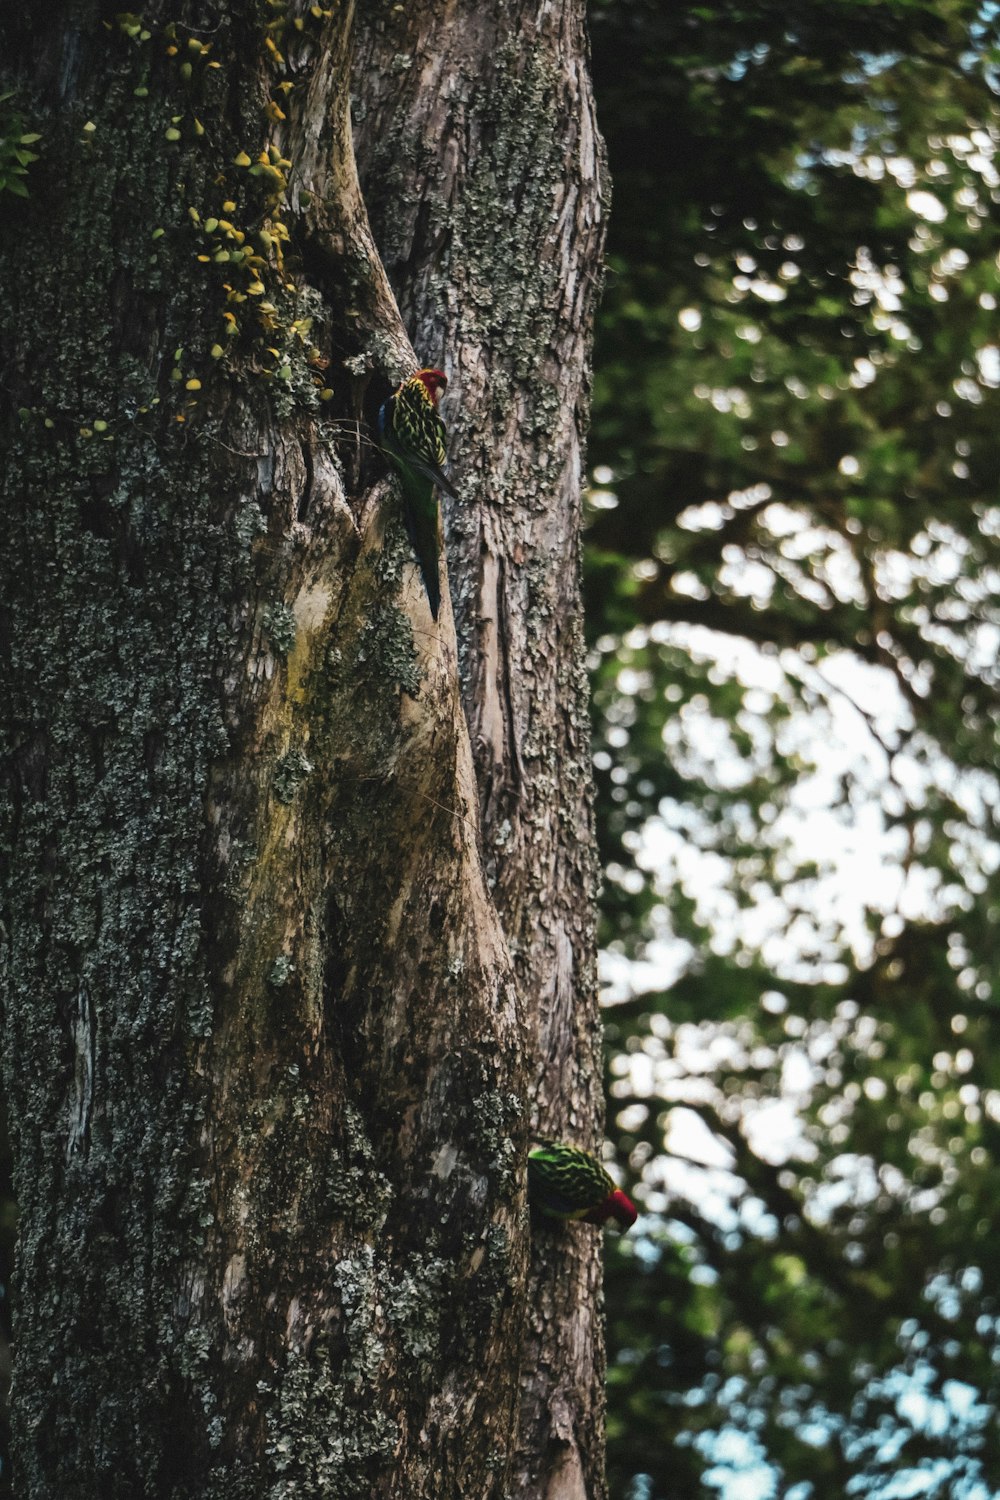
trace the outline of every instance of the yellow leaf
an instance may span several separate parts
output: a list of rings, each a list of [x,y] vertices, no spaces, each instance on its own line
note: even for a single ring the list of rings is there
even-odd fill
[[[235,165],[242,167],[246,167],[251,165],[251,159],[245,151],[240,151],[233,159]]]
[[[188,390],[192,391],[201,389],[201,381],[196,378],[192,378],[186,381],[185,388]]]
[[[224,349],[220,344],[216,343],[210,348],[210,356],[214,359],[218,359],[222,357],[224,353]]]

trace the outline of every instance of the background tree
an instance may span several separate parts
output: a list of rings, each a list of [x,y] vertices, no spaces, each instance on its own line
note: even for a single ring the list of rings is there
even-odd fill
[[[855,1493],[987,1497],[997,1472],[996,1134],[1000,1108],[997,1036],[997,597],[997,184],[996,16],[975,4],[854,4],[707,6],[612,0],[593,6],[595,79],[616,190],[608,288],[598,336],[589,581],[606,950],[618,1001],[610,1011],[612,1136],[650,1213],[646,1237],[617,1246],[609,1266],[611,1491],[643,1500],[750,1492],[816,1500]]]
[[[590,1143],[599,1129],[601,1076],[594,992],[589,744],[578,598],[579,487],[588,341],[603,231],[600,155],[586,76],[579,6],[363,6],[351,70],[351,6],[152,3],[137,14],[89,1],[4,13],[0,48],[21,134],[39,134],[15,233],[0,251],[5,543],[2,566],[2,1043],[19,1216],[13,1412],[17,1493],[86,1496],[602,1495],[602,1341],[596,1317],[598,1232],[528,1238],[523,1165],[529,1126]],[[463,503],[448,518],[450,594],[435,628],[401,525],[396,491],[368,437],[380,402],[422,360],[448,370],[451,450]],[[360,145],[355,157],[347,99],[353,82]]]

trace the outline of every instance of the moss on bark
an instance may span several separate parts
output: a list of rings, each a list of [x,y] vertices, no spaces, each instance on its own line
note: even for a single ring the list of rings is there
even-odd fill
[[[135,19],[84,2],[9,26],[9,58],[35,102],[45,139],[19,239],[0,246],[0,342],[9,378],[0,398],[6,452],[0,638],[8,700],[0,711],[4,1089],[9,1099],[22,1227],[19,1244],[16,1397],[18,1484],[26,1496],[304,1496],[504,1494],[514,1461],[528,1247],[521,1164],[535,1085],[521,993],[480,855],[480,809],[449,609],[433,624],[389,483],[345,432],[413,358],[371,241],[353,170],[346,110],[346,8],[224,6],[211,33],[195,6],[154,6]],[[493,339],[514,359],[482,413],[499,427],[505,403],[532,413],[517,441],[537,483],[509,494],[541,515],[564,461],[536,449],[559,405],[544,367],[558,273],[499,252],[493,235],[494,305],[450,333]],[[478,285],[490,275],[489,205],[517,189],[518,160],[558,92],[550,63],[521,64],[513,47],[496,62],[512,90],[508,113],[451,218],[463,241],[448,263]],[[564,624],[549,599],[564,570],[535,555],[526,659],[539,664]],[[533,813],[565,779],[551,722],[511,753],[546,765],[531,783]],[[540,235],[559,152],[551,143],[519,202]],[[533,907],[555,889],[555,868],[516,839],[522,892]],[[550,981],[521,958],[521,986]],[[491,857],[504,900],[512,871]]]

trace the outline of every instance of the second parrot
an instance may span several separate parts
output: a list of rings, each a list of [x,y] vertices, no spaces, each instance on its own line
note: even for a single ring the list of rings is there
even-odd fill
[[[528,1190],[533,1209],[547,1217],[601,1224],[612,1217],[624,1232],[635,1223],[637,1212],[634,1205],[595,1157],[577,1148],[547,1140],[538,1140],[528,1154]]]

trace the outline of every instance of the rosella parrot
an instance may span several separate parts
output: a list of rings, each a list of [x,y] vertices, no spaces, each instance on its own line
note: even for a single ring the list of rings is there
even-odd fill
[[[381,407],[378,422],[380,442],[398,473],[403,493],[405,525],[422,574],[433,618],[437,621],[440,602],[439,563],[439,521],[436,488],[457,499],[455,488],[442,471],[446,456],[446,430],[438,411],[439,394],[447,387],[447,378],[440,370],[429,368],[421,370],[403,382]]]

